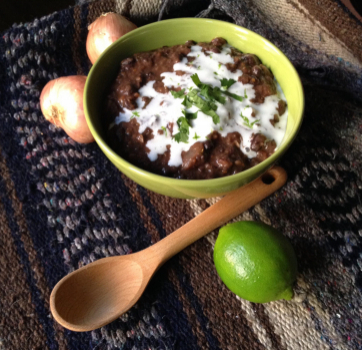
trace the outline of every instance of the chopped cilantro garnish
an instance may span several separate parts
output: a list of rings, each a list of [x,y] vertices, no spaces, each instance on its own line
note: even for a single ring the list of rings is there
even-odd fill
[[[201,137],[200,136],[199,137],[195,131],[195,134],[193,138],[193,139],[197,140]]]
[[[181,142],[188,143],[189,135],[188,133],[184,133],[178,132],[180,133],[175,134],[173,137],[175,141],[179,143]]]
[[[218,130],[223,131],[223,127],[219,127],[221,128]]]
[[[233,85],[236,81],[232,79],[228,79],[224,78],[220,80],[221,84],[221,87],[226,90]]]
[[[243,97],[233,93],[231,93],[227,91],[222,91],[224,94],[237,100],[242,102],[244,98]]]
[[[167,128],[163,126],[161,126],[161,128],[164,132],[164,133],[167,138]]]
[[[245,99],[248,98],[247,94],[246,93],[246,89],[244,89],[244,97]]]
[[[191,76],[191,78],[196,86],[201,89],[200,92],[201,95],[204,96],[207,101],[214,102],[215,100],[223,104],[225,103],[225,98],[221,95],[221,91],[219,88],[215,87],[213,88],[210,86],[201,82],[197,74],[196,73]],[[216,109],[217,108],[213,109],[216,110]]]
[[[190,125],[188,120],[184,117],[180,117],[177,121],[177,124],[179,128],[179,132],[173,136],[173,137],[177,143],[182,142],[187,143],[189,138],[189,129]]]
[[[241,113],[241,117],[242,117],[244,123],[243,124],[248,127],[252,129],[254,125],[255,124],[259,122],[260,122],[260,120],[256,120],[250,123],[249,119]]]
[[[220,69],[222,64],[220,63],[219,62],[218,69]]]
[[[201,66],[199,66],[198,65],[197,70],[200,70],[201,68]]]
[[[198,76],[198,74],[194,73],[196,74],[191,75],[191,78],[195,85],[198,86],[202,83],[201,82]]]
[[[233,93],[231,93],[227,91],[226,90],[232,86],[236,81],[232,79],[228,79],[224,78],[220,80],[221,84],[221,91],[226,95],[235,99],[239,101],[243,101],[243,97]]]
[[[224,78],[220,80],[223,90],[217,87],[212,87],[208,85],[201,82],[197,74],[196,73],[191,76],[192,80],[196,86],[200,89],[199,91],[191,90],[191,88],[189,92],[185,98],[183,103],[188,109],[192,104],[201,109],[202,112],[212,117],[215,124],[216,124],[220,121],[219,117],[215,112],[217,108],[215,101],[224,104],[226,99],[221,95],[224,94],[235,99],[239,101],[243,101],[243,97],[236,94],[225,91],[232,85],[237,81],[230,79],[226,79]],[[204,99],[197,94],[199,93]],[[218,74],[215,71],[214,74]],[[244,90],[244,96],[246,93]]]
[[[189,120],[196,119],[197,117],[198,110],[194,113],[189,113],[185,111],[187,110],[181,110],[184,115],[184,117],[182,117],[178,118],[177,123],[177,124],[179,128],[179,132],[173,136],[176,142],[181,142],[188,143],[189,135],[189,129],[191,125]],[[184,102],[187,100],[186,96]]]
[[[190,101],[187,96],[188,96],[187,94],[184,98],[183,103],[182,101],[182,105],[183,105],[187,108],[188,108],[192,107],[192,102],[190,102]],[[191,88],[189,93],[193,90]]]
[[[194,119],[198,118],[197,117],[197,115],[198,111],[197,111],[193,113],[186,112],[185,110],[182,110],[182,112],[188,121]]]
[[[209,86],[205,84],[204,83],[201,89],[200,94],[205,97],[208,101],[213,102],[216,100],[222,104],[224,104],[226,101],[224,97],[223,98],[222,93],[220,89],[216,87],[212,88]]]
[[[210,57],[211,60],[212,58],[212,54],[211,53],[209,57]]]
[[[200,109],[203,113],[212,117],[214,124],[216,124],[220,122],[220,117],[216,114],[215,109],[216,111],[217,107],[214,103],[210,101],[206,101],[199,96],[198,95],[196,90],[191,90],[187,95],[183,103],[186,107],[191,106],[189,105],[194,105]]]
[[[185,89],[183,89],[177,92],[177,91],[170,90],[172,91],[170,91],[173,97],[176,98],[183,98],[184,96]]]
[[[132,114],[131,119],[135,117],[140,117],[140,113],[136,111],[132,112]]]
[[[216,75],[218,75],[218,73],[216,72],[213,73]]]
[[[205,97],[208,101],[213,101],[215,100],[223,104],[225,103],[225,98],[220,94],[224,94],[235,99],[239,101],[243,101],[243,97],[236,94],[225,91],[217,87],[212,88],[212,87],[208,85],[201,82],[197,74],[196,73],[191,76],[191,78],[195,84],[195,85],[201,89],[200,94]],[[231,79],[227,79],[223,78],[224,79],[220,80],[221,83],[223,88],[226,90],[237,81]],[[214,74],[218,74],[215,71]]]

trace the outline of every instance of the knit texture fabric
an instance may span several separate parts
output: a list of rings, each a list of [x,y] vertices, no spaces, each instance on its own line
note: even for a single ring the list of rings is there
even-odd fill
[[[362,307],[362,143],[362,25],[340,0],[216,0],[212,2],[204,0],[100,0],[79,5],[24,24],[15,25],[1,35],[0,44],[0,349],[87,349],[128,349],[132,350],[155,349],[243,349],[247,350],[362,349],[361,311]],[[271,225],[290,238],[298,257],[299,271],[294,300],[254,304],[238,298],[223,285],[214,268],[212,256],[217,230],[187,248],[164,265],[156,274],[138,303],[129,311],[111,324],[91,332],[79,333],[68,331],[54,321],[49,310],[49,298],[52,287],[66,274],[102,257],[127,254],[141,250],[160,240],[216,202],[218,198],[203,200],[181,200],[158,195],[139,186],[119,172],[105,157],[96,144],[80,145],[45,120],[39,108],[39,96],[44,85],[55,77],[88,73],[91,66],[84,49],[88,25],[103,12],[114,11],[125,15],[140,26],[160,19],[191,16],[216,18],[236,23],[257,32],[278,46],[291,60],[301,76],[305,91],[306,107],[303,125],[294,143],[280,163],[288,173],[288,182],[281,190],[235,219],[260,221]]]

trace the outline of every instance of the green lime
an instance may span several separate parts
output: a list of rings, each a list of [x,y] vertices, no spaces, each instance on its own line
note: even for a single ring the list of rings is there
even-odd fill
[[[297,261],[293,248],[288,239],[279,232],[270,226],[263,223],[248,221],[229,224],[221,228],[214,249],[214,262],[218,273],[225,285],[233,292],[242,298],[257,303],[263,303],[281,299],[290,300],[293,296],[292,284],[296,280],[297,268]]]

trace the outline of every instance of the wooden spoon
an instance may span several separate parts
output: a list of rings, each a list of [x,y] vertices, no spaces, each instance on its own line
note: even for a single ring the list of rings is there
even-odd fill
[[[51,311],[56,321],[66,328],[75,331],[90,331],[108,324],[130,309],[139,299],[153,275],[162,264],[189,245],[213,230],[219,227],[268,196],[285,184],[287,177],[286,173],[281,167],[274,167],[252,182],[230,193],[189,222],[162,240],[142,251],[128,255],[103,258],[71,273],[58,282],[54,288],[50,297],[50,305]]]

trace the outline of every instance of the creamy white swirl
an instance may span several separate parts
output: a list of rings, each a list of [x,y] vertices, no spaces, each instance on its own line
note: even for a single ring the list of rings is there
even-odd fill
[[[148,141],[146,145],[149,150],[148,156],[151,161],[157,160],[158,154],[163,154],[167,150],[166,146],[170,144],[170,153],[169,166],[180,166],[182,162],[181,155],[183,151],[188,151],[193,144],[200,141],[206,141],[209,134],[214,131],[218,131],[223,137],[232,132],[239,132],[242,137],[241,150],[250,158],[255,157],[256,153],[250,150],[250,139],[253,134],[262,133],[269,139],[274,139],[278,148],[284,136],[287,124],[288,110],[281,116],[279,122],[273,126],[270,121],[277,114],[278,102],[285,97],[277,81],[277,94],[266,97],[264,103],[260,104],[250,102],[255,96],[254,86],[250,84],[243,84],[237,80],[244,73],[239,70],[232,72],[226,68],[226,63],[233,63],[233,59],[230,55],[230,45],[224,45],[220,53],[208,52],[204,53],[201,46],[193,45],[188,56],[194,58],[189,62],[186,57],[180,62],[173,66],[174,72],[166,72],[161,74],[164,85],[170,88],[184,88],[185,94],[191,90],[197,88],[190,76],[196,73],[202,83],[214,87],[221,88],[221,79],[231,79],[235,81],[226,91],[243,97],[242,102],[226,95],[224,104],[215,101],[217,107],[215,111],[221,121],[215,124],[212,117],[204,113],[194,105],[188,108],[183,105],[183,98],[175,98],[170,92],[165,94],[157,92],[153,87],[154,81],[150,81],[139,90],[140,96],[137,100],[138,108],[133,110],[124,109],[115,120],[115,124],[129,121],[135,117],[140,125],[139,132],[142,133],[148,128],[152,129],[154,138]],[[198,111],[196,119],[190,120],[189,135],[187,142],[177,142],[166,128],[169,123],[173,123],[173,135],[179,132],[177,120],[184,115],[182,111],[193,113]],[[152,98],[145,108],[143,97]],[[178,75],[175,71],[183,71],[184,75]],[[162,135],[158,130],[164,130]]]

